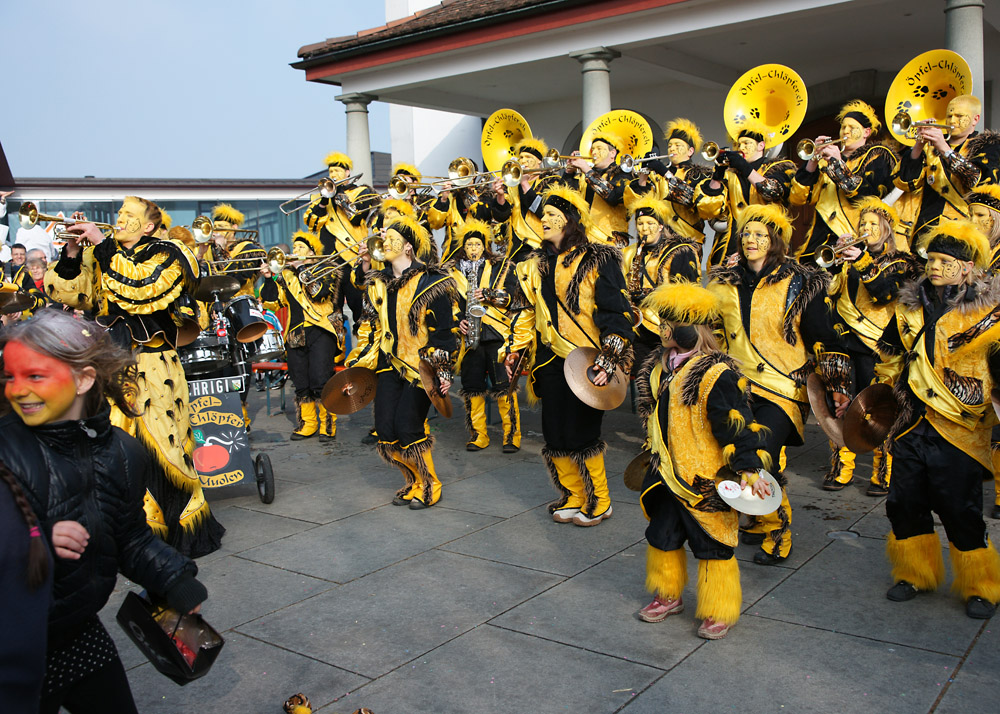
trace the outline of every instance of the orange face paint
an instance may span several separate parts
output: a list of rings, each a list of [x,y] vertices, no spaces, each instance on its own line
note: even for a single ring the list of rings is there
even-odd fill
[[[18,342],[9,342],[3,351],[5,394],[12,407],[27,425],[33,426],[61,420],[72,406],[76,397],[76,384],[72,370],[67,364],[47,355],[38,352]]]

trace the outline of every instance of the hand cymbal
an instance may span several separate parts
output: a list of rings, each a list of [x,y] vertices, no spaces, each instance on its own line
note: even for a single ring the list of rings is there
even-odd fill
[[[418,367],[422,385],[435,408],[444,418],[451,418],[453,413],[453,406],[450,396],[445,396],[440,393],[440,381],[438,380],[435,368],[426,359],[420,359]]]
[[[596,386],[592,380],[594,361],[599,354],[597,349],[590,347],[578,347],[569,354],[564,363],[564,374],[567,382],[576,397],[589,406],[602,410],[613,410],[622,404],[628,391],[629,379],[619,366],[613,374],[608,374],[608,383],[603,386]]]
[[[856,454],[865,453],[871,451],[883,443],[898,415],[899,406],[891,387],[885,384],[875,384],[866,388],[859,393],[848,409],[844,419],[844,427],[843,431],[845,446]]]
[[[651,462],[652,455],[650,450],[646,449],[633,459],[626,467],[624,471],[624,482],[627,488],[633,491],[640,492],[642,489],[642,485]]]
[[[818,373],[810,373],[807,380],[807,392],[810,405],[819,425],[830,440],[839,448],[844,447],[844,421],[843,417],[839,419],[830,410],[827,400],[827,386],[825,381]]]
[[[12,314],[29,309],[34,305],[34,300],[27,294],[20,292],[6,293],[0,294],[0,314]]]
[[[202,302],[214,302],[217,295],[219,300],[224,301],[228,300],[234,296],[240,289],[240,282],[231,276],[223,275],[211,275],[202,278],[194,295],[195,299]]]
[[[321,394],[321,401],[326,409],[334,413],[341,415],[353,414],[371,402],[375,395],[377,382],[375,372],[369,369],[360,367],[345,368],[333,376],[325,385]]]

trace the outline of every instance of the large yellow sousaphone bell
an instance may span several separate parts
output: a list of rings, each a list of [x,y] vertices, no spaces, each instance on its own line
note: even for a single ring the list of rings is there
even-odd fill
[[[580,141],[579,153],[584,157],[591,156],[591,147],[594,137],[603,134],[616,138],[619,145],[619,157],[626,155],[640,157],[648,153],[653,146],[653,131],[645,118],[632,110],[613,110],[597,117],[584,131]]]
[[[486,169],[491,172],[499,172],[507,161],[517,158],[515,151],[517,147],[523,139],[532,138],[531,129],[523,116],[513,109],[501,109],[494,112],[486,121],[483,128],[481,138],[481,151]]]
[[[778,64],[763,64],[744,73],[730,89],[724,105],[724,120],[727,132],[734,139],[747,121],[759,121],[765,128],[765,148],[772,148],[792,136],[804,119],[808,102],[806,86],[800,76],[791,68]]]
[[[972,93],[972,73],[967,61],[960,55],[952,51],[940,49],[922,53],[908,62],[895,77],[887,93],[885,105],[886,124],[891,127],[894,139],[911,147],[916,141],[915,129],[922,125],[927,125],[944,127],[947,105],[954,97]]]

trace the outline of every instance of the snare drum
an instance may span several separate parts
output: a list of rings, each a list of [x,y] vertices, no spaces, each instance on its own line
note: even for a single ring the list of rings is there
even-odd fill
[[[239,343],[249,343],[260,339],[268,329],[268,324],[264,317],[263,311],[255,298],[248,295],[235,297],[225,309],[225,315],[231,324],[231,331]]]
[[[254,343],[253,347],[254,353],[254,361],[258,362],[283,361],[285,356],[285,349],[282,334],[271,326],[259,341]]]
[[[197,375],[213,372],[229,365],[232,361],[228,337],[220,337],[216,335],[215,330],[202,331],[192,343],[177,350],[181,364],[186,374]]]

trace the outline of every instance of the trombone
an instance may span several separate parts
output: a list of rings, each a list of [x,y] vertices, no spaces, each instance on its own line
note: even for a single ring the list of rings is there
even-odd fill
[[[279,275],[287,263],[293,261],[316,261],[301,273],[299,279],[301,284],[308,285],[326,277],[339,269],[342,265],[328,265],[333,261],[345,254],[356,253],[363,243],[359,240],[354,246],[350,246],[332,254],[301,256],[286,253],[279,248],[273,248],[268,251],[266,260],[272,273]],[[364,244],[373,260],[381,262],[386,258],[384,251],[383,240],[379,234],[371,234],[364,240]]]
[[[534,169],[524,169],[516,159],[510,159],[503,164],[500,171],[500,175],[503,182],[508,188],[515,188],[520,182],[523,175],[543,175],[558,170],[556,167],[545,167]]]
[[[287,210],[284,207],[297,201],[303,197],[311,195],[315,191],[324,191],[333,194],[339,186],[355,182],[363,176],[362,172],[337,181],[326,178],[320,179],[316,188],[307,190],[284,202],[279,205],[279,209],[284,215],[289,215],[310,206],[311,202],[298,205],[294,208]]]
[[[893,134],[911,139],[916,139],[917,131],[921,128],[925,127],[938,128],[942,129],[943,138],[947,141],[950,137],[952,128],[949,124],[938,123],[936,119],[931,118],[922,120],[914,120],[907,111],[900,111],[894,117],[891,123],[891,130]]]
[[[800,159],[804,161],[810,161],[817,158],[817,153],[823,148],[834,145],[842,145],[846,143],[846,139],[842,138],[819,143],[807,138],[799,141],[796,148],[797,153]]]
[[[251,229],[220,227],[216,227],[212,220],[205,216],[198,216],[192,221],[191,228],[192,235],[196,243],[203,244],[209,242],[213,234],[225,232],[234,234],[231,240],[236,240],[236,234],[245,234],[245,240],[256,241],[258,237],[258,231]]]
[[[827,245],[822,246],[816,251],[815,261],[818,266],[825,269],[837,266],[844,262],[843,251],[851,247],[855,247],[865,242],[870,234],[866,233],[858,237],[853,239],[841,245],[835,247]]]
[[[105,233],[107,238],[112,238],[119,229],[115,226],[110,224],[85,220],[69,219],[51,215],[40,213],[35,203],[28,201],[21,204],[19,211],[19,219],[21,227],[27,230],[32,228],[40,221],[48,221],[63,226],[70,226],[88,223],[92,223]],[[65,230],[60,230],[55,233],[55,237],[66,240],[70,237],[80,237]],[[89,241],[81,241],[81,246],[91,245]]]
[[[593,163],[593,155],[584,156],[578,155],[561,155],[557,149],[553,148],[546,153],[544,161],[547,166],[552,169],[565,169],[567,165],[568,161],[575,159],[582,159]]]

